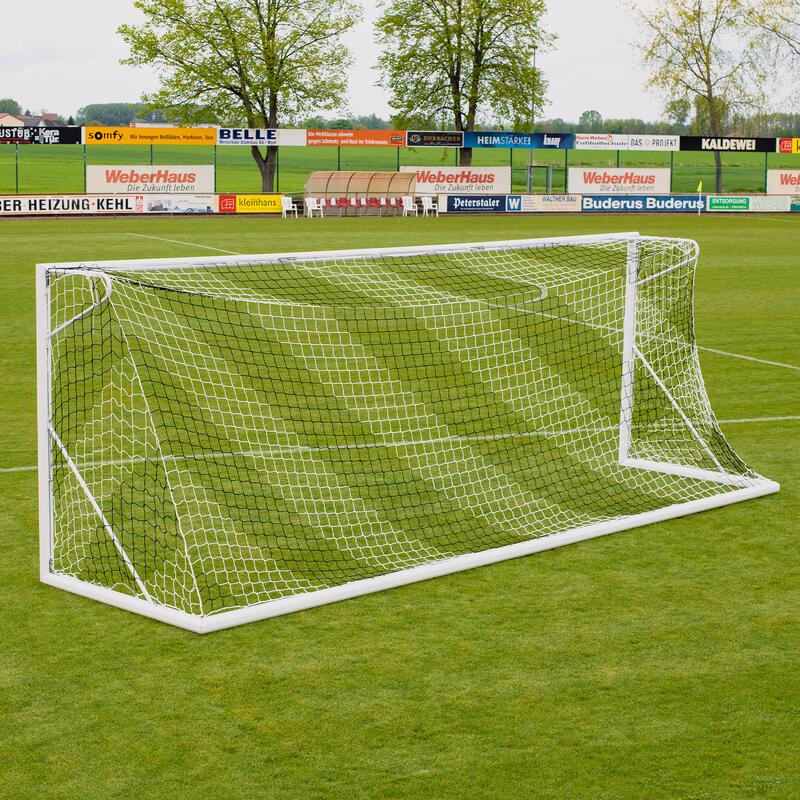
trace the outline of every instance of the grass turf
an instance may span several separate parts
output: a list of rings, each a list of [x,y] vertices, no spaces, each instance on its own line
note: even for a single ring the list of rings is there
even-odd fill
[[[793,556],[800,504],[795,486],[798,420],[724,425],[731,442],[754,468],[784,484],[780,495],[201,638],[38,585],[35,473],[0,473],[0,600],[0,712],[3,728],[2,793],[15,798],[253,797],[456,798],[796,798],[800,792],[798,709],[800,702],[799,630],[800,566]],[[36,261],[212,254],[213,250],[128,235],[134,233],[242,252],[477,240],[629,229],[697,238],[702,250],[697,285],[697,329],[702,345],[800,365],[797,319],[800,221],[786,217],[598,217],[276,220],[269,219],[3,220],[0,236],[4,254],[0,300],[7,338],[2,353],[3,467],[29,465],[35,455],[32,264]],[[705,352],[700,355],[712,403],[721,419],[798,415],[799,372]]]
[[[367,147],[280,147],[276,190],[301,194],[309,171],[342,169],[395,171],[400,165],[416,165],[446,168],[454,166],[457,152],[453,149],[427,148],[412,149],[374,146]],[[86,164],[208,164],[217,163],[217,192],[260,192],[260,177],[247,147],[218,147],[215,154],[212,147],[174,146],[132,146],[96,147],[86,146]],[[82,145],[20,146],[16,163],[14,146],[0,146],[0,193],[23,193],[84,192],[84,149]],[[673,156],[673,192],[694,193],[701,178],[707,192],[715,185],[713,152],[623,152],[619,154],[619,166],[648,166],[669,167]],[[798,168],[798,156],[774,153],[722,153],[723,191],[728,192],[765,192],[765,168]],[[565,186],[565,165],[617,166],[617,153],[613,151],[579,151],[535,150],[534,184],[537,191],[545,190],[545,165],[553,166],[553,190],[561,193]],[[485,148],[472,150],[474,166],[511,166],[514,191],[525,189],[529,151]]]

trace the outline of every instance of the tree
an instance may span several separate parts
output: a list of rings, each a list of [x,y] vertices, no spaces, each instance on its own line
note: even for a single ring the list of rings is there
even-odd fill
[[[579,118],[578,125],[581,131],[590,132],[601,132],[603,125],[603,118],[599,111],[595,110],[587,110],[582,113]]]
[[[237,119],[251,127],[276,128],[311,112],[341,107],[346,87],[346,69],[351,59],[340,37],[360,19],[360,9],[353,0],[162,0],[138,0],[135,4],[147,19],[142,25],[122,25],[119,30],[131,53],[123,62],[132,65],[155,65],[160,78],[161,88],[143,99],[152,106],[173,109],[184,121],[197,123]],[[277,161],[277,147],[251,147],[251,153],[260,171],[263,192],[272,192]]]
[[[752,22],[766,33],[771,40],[784,52],[778,55],[786,55],[795,60],[800,59],[800,0],[754,0],[752,11]]]
[[[66,124],[69,126],[74,126],[75,124],[75,120],[72,115],[70,115],[67,120]]]
[[[382,85],[390,91],[390,104],[395,111],[394,123],[401,126],[414,125],[418,119],[441,119],[445,113],[456,130],[473,130],[481,115],[489,115],[499,123],[507,122],[517,129],[530,126],[533,109],[543,104],[546,86],[540,71],[534,65],[536,51],[548,46],[555,39],[543,30],[544,0],[428,0],[423,5],[417,0],[385,0],[383,12],[376,24],[376,37],[383,50],[378,62]],[[471,165],[472,149],[462,148],[460,156],[461,165]]]
[[[688,98],[684,97],[680,97],[669,100],[665,105],[665,116],[668,122],[680,133],[685,130],[691,115],[692,105]]]
[[[707,120],[708,130],[713,137],[721,136],[725,123],[731,111],[759,108],[768,69],[763,46],[763,34],[753,26],[752,3],[747,0],[664,0],[654,9],[649,5],[635,0],[632,8],[640,20],[644,37],[640,46],[643,62],[650,74],[648,85],[666,94],[668,99],[689,98],[694,104],[698,120]],[[722,189],[721,154],[715,150],[716,192]]]
[[[2,98],[0,101],[0,113],[6,113],[17,116],[21,115],[22,109],[18,102],[10,98]]]

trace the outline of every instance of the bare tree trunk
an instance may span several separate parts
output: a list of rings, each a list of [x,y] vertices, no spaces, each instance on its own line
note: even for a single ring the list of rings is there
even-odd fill
[[[263,156],[258,146],[251,146],[251,154],[259,169],[261,177],[261,189],[262,193],[272,193],[274,190],[274,184],[277,162],[277,147],[266,147],[266,157]]]
[[[459,165],[464,167],[468,167],[472,165],[473,148],[469,147],[461,147],[459,153]]]
[[[709,91],[709,95],[707,99],[709,108],[709,120],[711,133],[714,138],[719,138],[720,128],[718,116],[717,100]],[[715,171],[715,193],[722,194],[722,174],[721,153],[718,149],[714,151]]]

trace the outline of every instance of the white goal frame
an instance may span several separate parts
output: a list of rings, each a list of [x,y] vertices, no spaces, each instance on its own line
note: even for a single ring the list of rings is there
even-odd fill
[[[48,272],[75,272],[106,279],[101,270],[112,269],[134,271],[168,268],[219,266],[222,260],[218,257],[42,263],[36,265],[37,399],[40,578],[43,583],[201,634],[433,578],[538,552],[767,495],[779,491],[779,484],[771,480],[727,474],[636,346],[637,285],[659,275],[638,279],[639,233],[610,234],[423,246],[225,256],[225,265],[261,265],[293,259],[306,260],[354,256],[379,256],[478,251],[499,248],[533,248],[565,243],[583,244],[628,241],[621,375],[621,401],[619,429],[619,464],[630,467],[713,481],[739,488],[725,493],[589,525],[519,543],[455,557],[333,587],[200,617],[52,571],[54,522],[51,487],[51,445],[61,448],[65,460],[136,580],[137,574],[68,453],[63,448],[51,420],[51,340]],[[718,467],[717,471],[629,457],[629,451],[634,403],[634,364],[641,363]]]

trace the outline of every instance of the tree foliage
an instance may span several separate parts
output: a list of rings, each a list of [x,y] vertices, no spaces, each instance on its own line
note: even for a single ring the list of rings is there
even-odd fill
[[[171,108],[186,122],[244,124],[250,127],[284,127],[309,112],[340,108],[346,88],[346,69],[351,59],[340,37],[360,19],[360,9],[353,0],[138,0],[135,4],[147,19],[142,25],[123,25],[119,30],[131,51],[124,64],[156,66],[160,80],[160,89],[144,98],[151,106]],[[262,175],[262,191],[272,191],[276,162],[276,147],[250,149]]]
[[[386,0],[376,26],[376,37],[383,50],[378,62],[382,77],[380,84],[389,90],[396,124],[411,126],[435,120],[443,127],[471,131],[482,118],[488,117],[516,128],[529,127],[534,111],[543,105],[546,85],[539,70],[534,65],[536,51],[549,46],[554,39],[541,26],[545,10],[544,0],[425,0]],[[471,151],[463,149],[462,163],[470,163]]]
[[[118,126],[125,126],[136,120],[156,122],[166,122],[164,115],[159,111],[151,109],[143,103],[131,103],[115,102],[113,103],[99,103],[89,104],[79,109],[77,113],[78,124],[85,124],[89,121],[97,121],[105,125]]]
[[[6,113],[18,116],[22,114],[22,109],[19,103],[11,98],[2,98],[0,101],[0,113]]]

